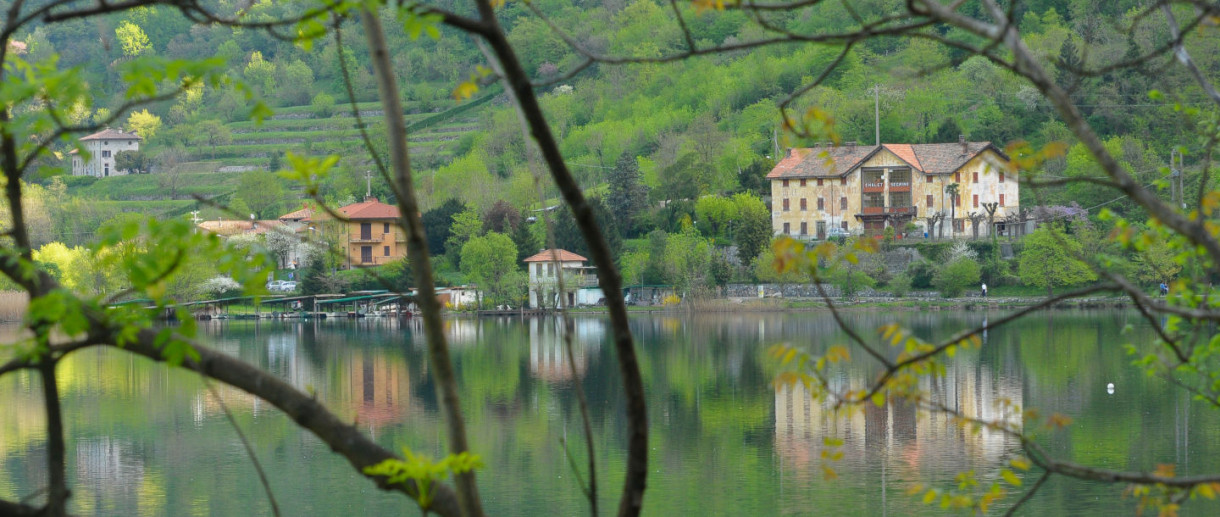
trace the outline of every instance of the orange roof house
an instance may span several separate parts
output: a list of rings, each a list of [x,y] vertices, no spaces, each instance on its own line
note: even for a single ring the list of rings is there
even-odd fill
[[[381,265],[406,257],[406,241],[404,232],[399,226],[399,212],[398,207],[380,202],[376,197],[368,196],[364,201],[343,206],[334,211],[348,219],[343,225],[341,243],[346,251],[348,267],[364,267]],[[320,219],[331,219],[326,212],[319,211],[308,215],[307,221],[316,221]],[[297,211],[284,216],[299,215]]]

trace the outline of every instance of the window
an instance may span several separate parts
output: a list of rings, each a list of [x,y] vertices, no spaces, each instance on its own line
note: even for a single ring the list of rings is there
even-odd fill
[[[373,261],[372,254],[372,246],[361,246],[361,263],[370,263]]]
[[[384,246],[383,254],[387,257],[390,256],[390,247],[388,246]]]
[[[889,174],[890,187],[907,188],[911,187],[912,174],[910,169],[905,168],[891,170]]]
[[[823,186],[823,179],[821,178],[819,178],[815,181],[817,181],[817,186]]]
[[[955,172],[954,175],[954,182],[956,183],[960,183],[961,181],[960,176],[960,172]]]
[[[955,203],[957,207],[961,207],[962,205],[962,196],[960,195],[956,195],[958,196],[954,196],[955,200]]]
[[[105,158],[111,157],[111,151],[107,150],[103,150],[102,153],[102,157]]]
[[[799,187],[805,187],[806,185],[806,179],[800,179]]]
[[[371,240],[371,223],[360,223],[360,240]]]
[[[926,205],[929,209],[933,207],[933,195],[930,194],[926,196]]]
[[[818,198],[817,201],[817,209],[820,211],[824,210],[824,199],[822,198]]]
[[[800,201],[800,210],[803,211],[807,211],[807,202],[806,198],[801,198]]]
[[[1003,172],[999,172],[998,174],[999,178],[999,183],[1004,183],[1005,179],[1005,176]]]
[[[807,222],[801,222],[800,230],[800,234],[803,236],[808,235]]]
[[[929,175],[926,175],[926,182],[929,183],[933,183],[933,176]]]
[[[784,223],[783,224],[783,234],[787,235],[790,234],[790,223],[786,222]]]
[[[108,177],[110,172],[109,165],[106,165],[104,168],[104,175]]]
[[[978,209],[979,205],[979,198],[977,194],[973,195],[973,207]]]
[[[786,198],[782,200],[782,210],[786,212],[790,210],[789,203],[789,199]]]
[[[386,234],[390,233],[390,223],[383,223],[383,233],[387,233]]]
[[[547,262],[546,265],[546,275],[549,276],[554,276],[554,263],[552,262]]]
[[[1005,195],[1003,194],[999,194],[999,206],[1005,206]]]
[[[848,208],[848,198],[846,197],[842,197],[841,200],[841,209],[843,210],[847,210]]]
[[[884,193],[880,192],[872,192],[863,194],[862,199],[862,205],[865,213],[882,213],[885,203]]]
[[[847,179],[846,177],[842,177],[841,180],[841,185],[847,185]]]
[[[906,191],[902,191],[898,192],[890,192],[889,197],[889,206],[894,208],[903,207],[913,207],[913,199],[911,193]]]
[[[789,185],[789,180],[787,179],[783,179],[782,182],[782,186],[784,187],[788,187]]]
[[[974,172],[973,175],[972,182],[977,184],[978,182],[978,172]]]
[[[964,219],[960,218],[953,220],[953,224],[954,232],[959,233],[964,233]]]
[[[845,231],[849,230],[848,229],[848,225],[847,221],[842,221],[841,224],[841,228]]]
[[[542,276],[542,268],[543,266],[541,262],[537,262],[536,264],[535,262],[535,276]]]

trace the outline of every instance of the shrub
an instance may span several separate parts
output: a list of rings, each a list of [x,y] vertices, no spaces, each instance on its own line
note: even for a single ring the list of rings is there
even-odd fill
[[[335,97],[325,93],[319,93],[311,100],[311,109],[316,117],[321,118],[328,118],[332,116],[336,103]]]
[[[942,267],[935,275],[933,283],[943,297],[959,297],[967,287],[978,283],[980,279],[980,269],[978,263],[971,259],[962,257]]]
[[[913,263],[909,266],[905,274],[910,278],[911,288],[924,289],[929,289],[933,287],[933,280],[936,273],[936,269],[935,265],[927,260],[922,260]]]
[[[829,279],[832,284],[839,287],[843,296],[848,297],[852,296],[863,289],[874,287],[877,283],[875,279],[870,276],[863,271],[850,267],[844,265],[836,268],[830,272]]]
[[[911,291],[912,278],[905,273],[900,273],[892,278],[888,283],[887,286],[892,294],[897,297],[905,297]]]

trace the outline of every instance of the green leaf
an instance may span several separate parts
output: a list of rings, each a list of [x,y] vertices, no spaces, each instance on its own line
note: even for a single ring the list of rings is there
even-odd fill
[[[1010,484],[1016,487],[1023,485],[1021,481],[1012,471],[1007,469],[1003,469],[1000,474],[1003,479]]]

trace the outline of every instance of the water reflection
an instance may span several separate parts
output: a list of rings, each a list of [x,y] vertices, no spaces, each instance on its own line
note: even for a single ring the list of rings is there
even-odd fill
[[[597,352],[605,335],[605,326],[603,321],[594,319],[581,319],[573,323],[572,345],[575,373],[567,360],[567,351],[564,337],[566,332],[562,319],[541,317],[528,320],[530,356],[530,371],[532,376],[549,383],[571,382],[574,378],[583,378],[588,368],[590,355]]]
[[[960,471],[977,468],[984,480],[996,477],[995,464],[1012,456],[1018,445],[999,433],[962,429],[944,415],[930,415],[898,402],[838,414],[797,387],[773,390],[766,346],[785,341],[817,354],[847,339],[828,316],[819,313],[640,316],[633,318],[652,427],[648,509],[650,515],[807,514],[816,509],[845,514],[939,514],[912,503],[901,491],[915,483],[946,485]],[[1145,331],[1120,336],[1124,324],[1141,322],[1127,313],[1057,312],[1014,327],[991,329],[983,349],[958,353],[943,378],[921,385],[935,400],[976,419],[1003,419],[1000,401],[1070,415],[1077,421],[1068,430],[1041,435],[1047,449],[1078,461],[1107,468],[1150,469],[1158,463],[1176,462],[1180,474],[1220,470],[1220,445],[1210,437],[1220,420],[1174,389],[1131,366],[1120,345],[1150,337]],[[479,478],[490,511],[495,515],[579,514],[585,511],[560,440],[565,437],[579,462],[583,447],[573,387],[578,382],[589,396],[602,480],[620,479],[626,436],[620,381],[606,320],[586,317],[574,321],[574,371],[568,366],[562,321],[554,318],[453,319],[446,321],[473,446],[490,466]],[[77,353],[60,366],[76,513],[89,515],[268,515],[253,471],[217,402],[196,376],[112,350]],[[260,366],[307,392],[388,447],[408,446],[434,455],[443,449],[443,434],[423,336],[417,320],[372,319],[317,322],[213,322],[200,327],[205,340],[217,349]],[[269,406],[238,390],[217,386],[221,396],[251,439],[287,515],[397,514],[405,507],[402,499],[375,490],[325,447]],[[37,375],[22,373],[0,379],[0,497],[19,498],[38,490],[45,482],[43,420]],[[1094,515],[1129,514],[1135,507],[1112,487],[1059,481],[1031,502],[1031,513]],[[984,313],[856,313],[848,316],[864,333],[897,319],[919,337],[934,339],[983,322]],[[860,357],[832,380],[834,389],[862,389],[877,373]],[[825,481],[821,455],[826,437],[844,438],[844,458],[834,465],[841,479]],[[603,508],[614,507],[617,483],[603,484]],[[1219,508],[1192,503],[1187,509],[1204,515]],[[1104,392],[1109,381],[1120,387],[1112,396]]]

